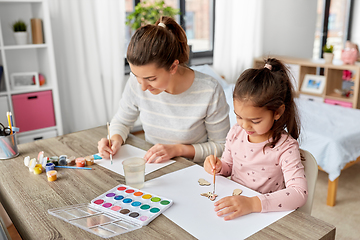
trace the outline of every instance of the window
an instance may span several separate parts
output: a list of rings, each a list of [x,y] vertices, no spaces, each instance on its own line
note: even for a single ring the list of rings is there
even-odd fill
[[[176,21],[185,29],[188,39],[188,43],[191,47],[193,59],[213,56],[214,22],[214,5],[215,0],[164,0],[166,5],[174,7],[180,9],[181,15],[176,17]],[[134,6],[140,2],[145,1],[143,0],[125,0],[126,4],[126,14],[129,14],[134,10]],[[128,44],[133,33],[129,27],[130,26],[126,26],[126,49]],[[155,0],[144,0],[150,2],[154,2]]]
[[[351,11],[353,3],[353,0],[318,0],[317,19],[313,54],[313,58],[322,58],[322,48],[325,44],[334,46],[334,58],[339,60],[341,56],[341,52],[345,45],[346,41],[350,39]]]
[[[186,0],[185,3],[185,27],[189,45],[191,45],[195,57],[197,53],[211,52],[212,56],[213,46],[213,10],[213,1],[209,0]]]

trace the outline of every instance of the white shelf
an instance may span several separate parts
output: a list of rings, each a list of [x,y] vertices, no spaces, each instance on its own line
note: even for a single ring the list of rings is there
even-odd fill
[[[329,99],[337,101],[340,103],[342,102],[347,103],[351,103],[352,108],[360,109],[360,63],[357,62],[353,65],[345,65],[340,60],[336,60],[331,63],[325,64],[324,59],[300,59],[278,56],[274,56],[281,60],[286,64],[294,64],[299,66],[299,72],[297,72],[297,76],[293,76],[298,79],[297,85],[297,89],[301,89],[304,78],[306,74],[316,74],[318,68],[324,68],[325,88],[322,94],[314,94],[303,92],[298,90],[297,94],[304,94],[313,96],[325,99]],[[341,89],[343,80],[342,75],[344,70],[353,71],[352,79],[354,83],[353,96],[349,98],[340,95],[335,93],[335,89]],[[258,67],[263,65],[263,58],[255,58],[254,61],[254,67]]]
[[[6,46],[2,47],[2,49],[7,50],[16,50],[29,49],[46,48],[47,46],[47,44],[28,44],[26,45],[14,45]]]
[[[11,111],[13,114],[14,122],[17,122],[13,99],[21,96],[18,94],[26,94],[45,91],[51,91],[55,120],[55,125],[50,127],[37,128],[21,132],[21,125],[19,135],[31,139],[39,134],[45,136],[51,136],[55,133],[62,136],[63,131],[57,80],[51,29],[48,0],[0,0],[0,64],[4,69],[1,86],[0,96],[7,106],[0,106],[0,114],[6,116],[6,111]],[[45,84],[36,88],[31,87],[14,90],[11,86],[11,76],[15,73],[27,73],[34,72],[41,74],[45,77]],[[19,19],[23,20],[27,24],[28,40],[28,44],[22,45],[16,45],[14,36],[11,28],[11,24]],[[42,20],[43,36],[46,42],[42,44],[32,44],[31,18],[39,18]],[[29,109],[25,109],[19,113],[24,113]],[[29,113],[35,113],[37,109],[35,109]]]

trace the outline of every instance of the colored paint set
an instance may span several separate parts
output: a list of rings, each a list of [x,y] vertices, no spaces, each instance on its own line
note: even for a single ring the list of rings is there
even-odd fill
[[[121,184],[92,200],[90,204],[80,204],[62,208],[50,209],[48,211],[51,215],[55,216],[83,229],[104,238],[107,238],[138,229],[148,224],[167,209],[173,204],[172,200],[149,193]]]

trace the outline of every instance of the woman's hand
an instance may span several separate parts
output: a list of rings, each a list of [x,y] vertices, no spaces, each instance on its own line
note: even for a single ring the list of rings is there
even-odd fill
[[[117,135],[113,135],[111,139],[111,148],[110,150],[109,144],[109,140],[106,138],[102,138],[98,143],[98,150],[100,154],[104,159],[108,159],[110,158],[110,154],[115,155],[120,148],[123,142],[121,136],[116,134]]]
[[[236,196],[228,196],[230,197],[225,197],[214,203],[215,209],[213,209],[217,212],[217,216],[221,216],[226,215],[223,220],[229,220],[248,214],[254,212],[261,212],[261,203],[259,198],[255,196],[256,197]]]
[[[205,159],[204,163],[204,167],[205,171],[209,173],[209,174],[213,174],[215,168],[215,173],[219,173],[220,172],[222,168],[222,164],[221,160],[214,156],[214,155],[210,155]]]
[[[178,145],[177,145],[156,144],[150,148],[145,155],[144,158],[147,162],[148,163],[160,163],[169,160],[174,157],[179,156],[178,154],[179,148],[178,150]]]

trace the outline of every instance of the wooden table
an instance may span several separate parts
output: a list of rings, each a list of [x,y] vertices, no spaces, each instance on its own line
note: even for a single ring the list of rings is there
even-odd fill
[[[95,235],[83,230],[49,214],[48,209],[57,208],[82,203],[88,203],[93,199],[119,184],[125,184],[124,177],[100,166],[95,164],[92,170],[57,169],[60,175],[57,181],[48,182],[46,174],[36,175],[29,172],[23,161],[24,156],[37,157],[39,151],[44,151],[46,156],[58,156],[64,154],[77,157],[90,155],[97,152],[97,142],[107,134],[106,126],[96,128],[69,134],[49,139],[18,145],[20,156],[9,160],[0,160],[0,200],[16,228],[23,239],[103,239]],[[247,239],[335,239],[335,227],[311,216],[298,211],[295,211],[251,236]],[[111,239],[196,239],[162,214],[149,224],[138,230],[117,236]],[[146,175],[146,181],[177,170],[193,165],[193,163],[184,158],[176,158],[177,162]],[[138,137],[130,135],[126,143],[130,144],[145,150],[149,149],[151,145]]]

